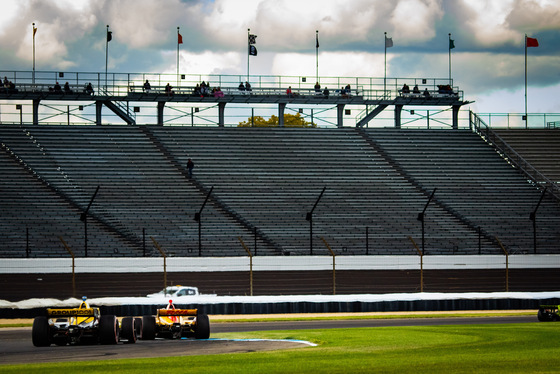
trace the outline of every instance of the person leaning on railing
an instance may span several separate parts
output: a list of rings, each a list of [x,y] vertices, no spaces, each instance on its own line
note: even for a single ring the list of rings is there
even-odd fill
[[[65,94],[71,94],[73,93],[71,89],[70,90],[69,82],[66,82],[64,86],[64,90]]]
[[[146,93],[150,93],[151,89],[151,86],[148,80],[147,79],[143,86],[143,88],[145,92]]]
[[[217,88],[213,90],[213,94],[215,98],[223,98],[224,96],[224,94],[220,87],[217,87]]]
[[[320,82],[316,82],[315,86],[314,87],[315,92],[317,95],[321,93],[321,87],[319,83]]]
[[[87,94],[92,95],[94,94],[94,92],[91,82],[89,82],[86,86],[84,90]]]
[[[293,93],[290,85],[286,91],[286,93],[289,98],[293,98],[293,96],[294,98]]]

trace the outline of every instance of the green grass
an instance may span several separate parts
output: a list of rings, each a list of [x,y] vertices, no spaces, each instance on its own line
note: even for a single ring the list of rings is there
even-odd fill
[[[367,373],[371,372],[418,373],[556,373],[560,364],[560,323],[528,323],[522,324],[361,328],[341,329],[279,331],[215,334],[214,338],[260,338],[309,340],[320,346],[269,352],[244,353],[150,359],[136,359],[64,363],[0,366],[0,373],[40,372],[44,373],[81,372],[105,374],[109,372],[130,373],[264,373]]]
[[[263,317],[239,318],[222,318],[218,320],[210,320],[214,323],[231,323],[256,322],[301,321],[326,320],[358,320],[381,319],[400,319],[423,318],[470,318],[516,316],[536,316],[536,312],[532,310],[524,312],[517,311],[513,312],[504,311],[502,312],[468,312],[462,311],[454,313],[450,313],[416,314],[412,312],[404,314],[392,314],[388,312],[385,314],[359,315],[347,315],[343,316],[331,315],[323,317],[319,316],[312,316],[308,317],[301,315],[297,317],[274,317],[274,315]]]

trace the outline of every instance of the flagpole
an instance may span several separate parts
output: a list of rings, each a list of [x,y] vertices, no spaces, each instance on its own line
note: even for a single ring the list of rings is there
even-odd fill
[[[451,33],[449,33],[449,40],[448,44],[449,52],[449,83],[451,86]]]
[[[33,70],[32,79],[32,83],[35,84],[35,35],[36,31],[35,27],[35,23],[32,23],[33,42]]]
[[[250,39],[249,37],[250,33],[250,29],[248,29],[248,42],[247,59],[247,83],[249,80],[249,70],[250,64],[249,66],[250,56]]]
[[[525,74],[525,126],[527,130],[528,125],[527,106],[527,34],[525,34],[525,72],[524,70]]]
[[[385,45],[384,52],[384,91],[383,95],[385,98],[386,90],[386,62],[387,44],[387,36],[386,38],[387,32],[384,32],[384,47]]]
[[[180,29],[181,28],[177,27],[177,86],[179,86],[179,41]]]
[[[105,79],[105,90],[107,90],[107,82],[108,64],[108,49],[109,37],[108,39],[109,31],[109,25],[107,25],[106,28],[106,60]]]
[[[318,36],[318,30],[316,30],[316,82],[318,82],[318,65],[319,67],[318,58],[318,51],[319,47]]]

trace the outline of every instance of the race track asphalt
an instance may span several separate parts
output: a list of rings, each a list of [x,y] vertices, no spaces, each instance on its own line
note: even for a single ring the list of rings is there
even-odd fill
[[[187,339],[175,340],[158,339],[150,341],[140,340],[135,344],[64,346],[34,347],[31,338],[31,327],[22,328],[0,328],[0,365],[14,364],[116,359],[160,357],[248,352],[309,347],[309,345],[295,341],[261,341],[214,339],[202,340]],[[483,317],[425,318],[382,319],[292,321],[266,322],[216,323],[211,325],[212,334],[230,332],[239,332],[277,330],[290,330],[398,326],[424,326],[447,325],[527,323],[538,322],[536,316]]]

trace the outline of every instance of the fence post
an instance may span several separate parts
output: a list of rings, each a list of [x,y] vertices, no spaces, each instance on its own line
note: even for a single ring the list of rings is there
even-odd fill
[[[333,295],[336,295],[336,269],[335,258],[336,256],[327,242],[324,238],[325,237],[321,237],[321,241],[322,240],[329,251],[332,257],[332,263],[333,267],[332,274],[332,283]]]
[[[423,280],[423,252],[419,249],[417,245],[411,236],[408,236],[409,241],[410,240],[417,251],[420,257],[420,292],[423,292],[424,281]]]
[[[366,255],[369,255],[369,227],[366,227]]]
[[[164,261],[163,261],[164,281],[164,289],[166,289],[167,285],[167,281],[166,262],[166,255],[162,248],[161,248],[155,239],[151,236],[150,237],[150,238],[152,241],[157,250],[159,251],[162,256]]]
[[[506,257],[506,275],[505,273],[506,292],[509,292],[509,254],[501,242],[496,236],[495,238],[504,253]]]
[[[72,258],[72,297],[76,297],[75,275],[75,256],[73,252],[66,243],[60,235],[58,238],[62,243],[64,247],[71,256]]]
[[[30,257],[29,246],[29,229],[30,228],[26,227],[26,257],[28,258]]]
[[[250,296],[253,296],[253,263],[252,259],[253,257],[249,249],[244,242],[240,236],[237,237],[243,247],[248,254],[249,255],[250,263],[250,268],[249,272],[250,278]]]

